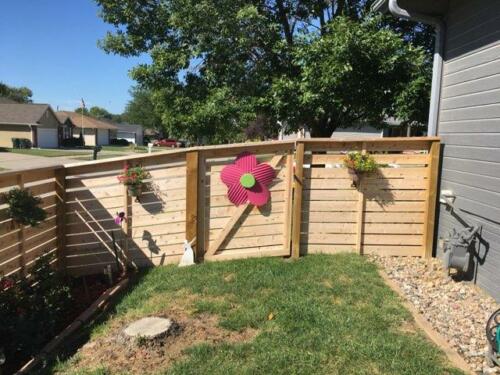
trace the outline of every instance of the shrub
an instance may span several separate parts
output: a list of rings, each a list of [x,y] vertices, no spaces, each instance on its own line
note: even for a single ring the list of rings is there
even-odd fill
[[[63,147],[83,147],[83,138],[79,137],[77,138],[67,138],[62,140],[61,145]]]
[[[16,149],[20,148],[20,139],[18,138],[14,138],[10,139],[12,140],[12,146],[15,150]]]
[[[32,144],[31,140],[27,139],[20,139],[20,148],[25,149],[30,149],[32,148]]]
[[[24,225],[28,225],[35,226],[46,218],[46,213],[44,209],[39,206],[41,199],[32,195],[29,191],[21,189],[15,188],[5,194],[5,200],[8,205],[8,216],[18,223]]]
[[[372,172],[376,170],[378,166],[374,159],[371,155],[367,154],[363,154],[359,152],[349,152],[344,159],[344,165],[348,168],[352,169],[358,172]]]
[[[110,140],[110,145],[123,146],[127,146],[131,143],[125,139],[117,139],[115,138]]]
[[[68,316],[74,303],[70,292],[70,287],[59,274],[52,269],[51,264],[54,258],[52,254],[44,254],[35,262],[29,271],[31,275],[29,279],[25,278],[19,279],[15,277],[0,278],[0,335],[0,348],[3,348],[6,359],[7,372],[15,370],[21,363],[40,350],[42,346],[58,333],[68,321]]]
[[[31,140],[23,138],[11,138],[12,142],[13,148],[20,149],[28,149],[32,148],[32,144]]]

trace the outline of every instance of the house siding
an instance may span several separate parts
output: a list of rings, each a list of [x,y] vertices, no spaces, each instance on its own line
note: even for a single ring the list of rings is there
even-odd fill
[[[26,125],[16,125],[0,124],[0,147],[11,148],[12,146],[12,138],[21,138],[28,139],[32,141],[32,133],[30,127]]]
[[[96,129],[90,128],[84,128],[84,141],[86,146],[96,146]]]
[[[448,13],[446,18],[447,30],[445,49],[445,58],[440,109],[439,133],[443,143],[443,151],[441,181],[441,189],[453,191],[456,196],[455,205],[458,209],[452,212],[447,210],[441,205],[439,212],[438,238],[446,238],[452,228],[460,229],[467,225],[482,225],[481,241],[476,244],[477,257],[473,277],[480,286],[500,302],[500,0],[450,0]],[[442,255],[442,249],[438,245],[437,256]]]
[[[383,131],[370,126],[365,126],[357,128],[353,127],[347,128],[337,129],[332,133],[331,138],[370,138],[383,137]]]
[[[61,124],[55,115],[52,111],[53,110],[47,110],[42,116],[40,120],[39,121],[40,127],[45,128],[57,128],[62,125]]]

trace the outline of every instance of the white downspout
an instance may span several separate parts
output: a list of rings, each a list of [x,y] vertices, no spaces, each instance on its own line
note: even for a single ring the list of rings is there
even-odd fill
[[[442,18],[416,13],[410,13],[398,5],[398,0],[389,0],[389,10],[394,16],[416,21],[432,25],[435,29],[435,42],[433,68],[433,72],[428,124],[428,136],[433,136],[437,135],[439,116],[439,109],[441,88],[443,67],[443,60],[445,36],[445,24]]]

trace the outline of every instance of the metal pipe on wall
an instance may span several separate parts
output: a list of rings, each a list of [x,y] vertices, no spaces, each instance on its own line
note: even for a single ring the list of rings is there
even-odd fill
[[[435,28],[435,44],[434,51],[433,72],[431,94],[428,125],[428,136],[435,136],[438,132],[439,111],[443,66],[443,60],[445,37],[445,29],[446,31],[444,20],[440,17],[431,16],[426,14],[415,13],[411,13],[400,7],[397,0],[389,0],[389,10],[394,16],[419,22],[431,25]]]

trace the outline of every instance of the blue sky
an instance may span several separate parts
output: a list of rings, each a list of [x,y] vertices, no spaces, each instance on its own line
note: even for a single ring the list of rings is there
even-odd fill
[[[103,107],[114,113],[121,113],[130,97],[128,90],[135,83],[128,77],[128,70],[146,58],[126,58],[114,55],[108,55],[97,47],[97,40],[103,37],[111,27],[103,22],[98,16],[99,9],[93,0],[1,0],[0,9],[0,81],[15,86],[26,86],[32,89],[34,102],[51,104],[55,108],[71,110],[79,106],[80,98],[84,97],[87,107],[96,105]]]

